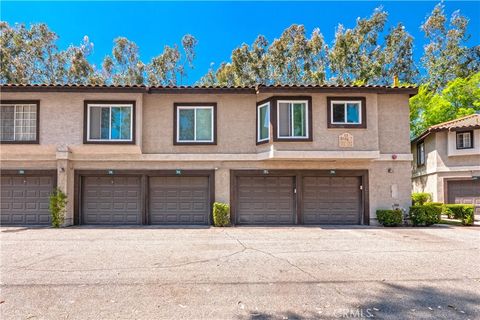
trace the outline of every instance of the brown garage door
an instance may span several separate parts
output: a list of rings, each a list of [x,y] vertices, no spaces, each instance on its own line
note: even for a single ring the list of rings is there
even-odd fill
[[[361,204],[360,177],[303,177],[303,214],[304,224],[361,224]]]
[[[294,224],[296,220],[295,215],[294,188],[294,177],[240,177],[237,179],[238,189],[238,195],[236,212],[238,224]]]
[[[475,204],[475,215],[480,218],[480,180],[476,179],[477,180],[452,181],[448,181],[448,203],[467,204]]]
[[[130,224],[142,224],[141,185],[141,179],[137,176],[88,176],[83,178],[83,193],[82,210],[83,224],[90,224],[123,225]]]
[[[191,225],[203,225],[209,223],[210,204],[209,187],[209,177],[149,177],[149,224],[156,224]]]
[[[54,178],[50,176],[1,176],[1,196],[0,200],[1,204],[0,216],[2,225],[46,225],[50,224],[49,202],[49,194],[53,191],[54,183]]]

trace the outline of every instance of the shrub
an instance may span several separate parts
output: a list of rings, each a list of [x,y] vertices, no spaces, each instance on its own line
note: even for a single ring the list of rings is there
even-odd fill
[[[464,205],[464,213],[462,219],[462,224],[470,226],[474,224],[474,205]]]
[[[427,202],[431,201],[431,195],[428,193],[422,193],[418,192],[420,193],[413,193],[412,196],[412,204],[413,206],[422,205]]]
[[[230,208],[228,204],[217,202],[216,201],[213,205],[213,218],[214,226],[218,227],[222,227],[229,226],[230,224]]]
[[[448,216],[448,218],[458,219],[461,220],[462,224],[465,225],[473,225],[474,223],[474,206],[472,205],[460,204],[444,204],[442,213]]]
[[[396,226],[403,223],[403,215],[402,211],[398,209],[393,210],[389,209],[391,210],[377,210],[376,213],[377,218],[378,222],[385,226]]]
[[[440,222],[440,216],[442,212],[442,207],[437,205],[427,204],[422,205],[415,205],[411,207],[410,206],[409,217],[410,220],[414,226],[429,226],[434,224]]]
[[[67,201],[67,197],[59,188],[55,188],[53,192],[50,194],[49,203],[49,209],[51,216],[51,223],[53,227],[58,228],[62,226],[64,222],[66,210]]]
[[[459,204],[445,204],[442,212],[443,214],[448,216],[448,218],[453,219],[461,219],[461,218],[463,215],[463,206],[465,205]]]

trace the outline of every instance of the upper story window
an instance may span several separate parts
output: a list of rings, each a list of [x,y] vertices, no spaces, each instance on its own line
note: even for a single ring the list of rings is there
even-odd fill
[[[456,149],[468,149],[473,148],[473,131],[467,131],[465,132],[457,132],[456,135]]]
[[[418,143],[417,144],[417,165],[420,166],[424,165],[425,163],[425,145],[423,141]]]
[[[277,100],[277,139],[309,139],[309,114],[308,101],[296,100]]]
[[[215,120],[216,110],[216,103],[178,103],[174,105],[175,111],[175,124],[174,126],[175,134],[174,144],[216,144],[216,124]]]
[[[327,97],[327,104],[328,128],[366,128],[366,99],[362,97]]]
[[[118,101],[85,101],[86,115],[85,132],[84,143],[134,143],[135,109],[135,101],[124,102]]]
[[[38,143],[39,141],[38,137],[39,131],[39,101],[20,101],[2,100],[0,106],[0,141],[3,143]]]
[[[257,141],[258,143],[263,142],[268,142],[270,139],[270,102],[266,102],[257,106]]]

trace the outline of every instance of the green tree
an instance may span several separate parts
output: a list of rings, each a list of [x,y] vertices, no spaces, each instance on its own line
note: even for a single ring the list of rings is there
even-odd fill
[[[417,81],[418,72],[413,57],[413,44],[414,40],[412,36],[406,31],[404,26],[400,23],[398,25],[392,28],[385,38],[385,43],[381,61],[382,61],[382,77],[379,83],[386,84],[391,84],[393,77],[396,75],[401,83],[413,83]]]
[[[449,82],[445,88],[440,93],[436,93],[430,89],[428,84],[420,86],[418,94],[410,99],[410,109],[411,131],[412,137],[417,136],[429,127],[436,124],[454,119],[480,111],[480,72],[469,77],[463,78],[458,78]]]
[[[180,78],[180,83],[182,83],[187,74],[186,71],[186,67],[193,68],[193,61],[195,57],[195,48],[198,42],[192,35],[187,34],[182,39],[182,46],[184,54],[183,57],[177,45],[172,47],[168,46],[165,46],[163,52],[159,55],[153,58],[146,67],[146,71],[148,82],[149,84],[154,86],[163,85],[178,85],[178,78]]]
[[[422,58],[423,65],[426,71],[426,77],[423,82],[428,82],[433,91],[441,91],[446,84],[458,77],[466,77],[474,73],[479,71],[479,47],[467,48],[465,44],[469,37],[467,33],[468,19],[461,15],[459,11],[454,11],[449,20],[445,13],[443,3],[438,3],[422,25],[421,28],[429,42],[424,47],[424,55]]]
[[[145,65],[140,59],[138,46],[133,42],[124,37],[119,37],[114,40],[114,45],[111,56],[106,56],[102,65],[107,79],[116,85],[140,85],[144,83],[144,73]]]
[[[88,36],[84,36],[83,41],[79,46],[69,46],[67,50],[61,53],[64,58],[66,83],[85,84],[91,83],[100,84],[104,84],[104,78],[96,78],[100,76],[96,73],[95,66],[88,61],[88,56],[93,52],[94,44],[90,42]]]
[[[65,75],[64,62],[64,56],[59,52],[55,43],[58,38],[56,34],[50,30],[46,24],[32,24],[29,29],[23,24],[19,24],[12,27],[7,22],[0,22],[0,81],[4,83],[53,83],[62,81]]]
[[[349,84],[358,81],[362,83],[372,83],[382,72],[382,49],[378,42],[379,34],[382,31],[387,20],[387,13],[381,8],[377,8],[369,18],[358,18],[354,29],[345,29],[343,25],[339,25],[335,34],[334,44],[329,53],[329,63],[334,82],[342,84]]]
[[[259,35],[252,45],[243,44],[232,51],[230,62],[222,62],[216,71],[212,66],[205,76],[200,80],[200,84],[231,85],[283,84],[322,84],[326,82],[344,84],[391,84],[394,75],[398,76],[401,82],[414,83],[418,74],[413,58],[413,37],[407,32],[401,23],[390,29],[384,38],[380,37],[387,20],[387,13],[378,7],[369,18],[357,19],[355,27],[351,29],[346,29],[341,25],[337,28],[333,44],[330,49],[325,41],[323,36],[319,29],[314,29],[310,37],[306,37],[306,31],[303,25],[292,25],[283,31],[281,35],[270,44],[263,35]]]

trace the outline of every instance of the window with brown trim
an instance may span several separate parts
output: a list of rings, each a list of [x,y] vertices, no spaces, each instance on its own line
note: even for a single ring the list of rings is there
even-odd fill
[[[327,128],[366,128],[366,97],[327,97]]]
[[[85,101],[84,120],[84,143],[131,144],[135,144],[135,101]]]
[[[474,147],[473,143],[473,130],[470,131],[456,132],[456,149],[470,149]]]
[[[195,145],[216,144],[216,103],[174,103],[174,144],[179,145]]]
[[[0,142],[6,144],[21,144],[25,143],[30,144],[35,144],[39,143],[39,100],[1,100],[0,105]]]
[[[311,96],[274,96],[257,103],[257,124],[256,128],[257,144],[265,143],[270,141],[270,136],[272,136],[274,141],[289,141],[291,142],[312,141],[312,100]],[[268,110],[270,114],[268,114],[269,120],[272,126],[272,134],[267,130],[267,113],[263,118],[260,114],[261,108],[267,106],[268,103],[269,107],[263,111]],[[259,131],[263,127],[263,134]],[[266,123],[261,123],[262,120]]]
[[[265,143],[270,141],[270,101],[265,102],[257,104],[257,144]]]
[[[425,145],[423,141],[417,143],[417,166],[421,166],[425,165]]]

